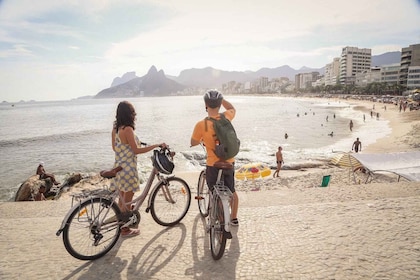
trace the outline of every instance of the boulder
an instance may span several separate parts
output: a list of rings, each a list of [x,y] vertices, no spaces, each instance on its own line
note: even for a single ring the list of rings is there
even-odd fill
[[[15,201],[33,201],[35,196],[38,194],[40,186],[44,186],[46,189],[46,193],[48,193],[52,187],[53,185],[52,181],[48,178],[43,180],[39,179],[39,175],[34,175],[29,178],[23,183],[22,183],[17,192],[15,196]]]
[[[40,186],[44,186],[46,188],[45,195],[46,199],[52,199],[56,198],[56,195],[60,193],[63,188],[68,188],[77,183],[82,179],[82,175],[80,173],[76,173],[70,175],[65,181],[64,183],[58,186],[54,186],[52,181],[50,178],[44,179],[39,179],[39,175],[34,175],[29,178],[24,182],[20,186],[15,196],[15,201],[34,201],[35,196],[39,193]]]

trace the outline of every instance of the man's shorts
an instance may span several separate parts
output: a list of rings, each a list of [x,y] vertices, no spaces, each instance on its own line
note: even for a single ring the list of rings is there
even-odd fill
[[[213,190],[213,188],[217,181],[218,173],[219,169],[213,166],[207,166],[206,169],[206,178],[207,184],[210,190]],[[234,168],[230,169],[227,169],[223,170],[224,178],[223,177],[224,183],[224,185],[228,187],[231,191],[233,194],[235,191],[235,187],[234,172],[235,172]]]

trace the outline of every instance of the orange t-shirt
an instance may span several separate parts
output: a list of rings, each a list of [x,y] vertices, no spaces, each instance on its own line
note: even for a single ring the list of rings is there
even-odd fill
[[[212,121],[205,119],[200,121],[196,124],[191,138],[197,141],[203,142],[206,148],[207,154],[207,163],[206,161],[207,166],[213,166],[215,162],[222,160],[215,155],[215,150],[216,142],[215,144],[216,136]],[[228,110],[223,113],[228,120],[232,121],[235,115],[235,110]],[[229,159],[225,161],[229,162],[234,162],[234,158]],[[220,119],[220,115],[214,118],[216,119]],[[207,130],[205,129],[207,125]]]

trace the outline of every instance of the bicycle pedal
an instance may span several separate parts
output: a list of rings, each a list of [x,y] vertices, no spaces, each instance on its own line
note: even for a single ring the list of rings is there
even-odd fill
[[[228,232],[224,231],[224,233],[227,239],[232,239],[232,235],[231,232]]]

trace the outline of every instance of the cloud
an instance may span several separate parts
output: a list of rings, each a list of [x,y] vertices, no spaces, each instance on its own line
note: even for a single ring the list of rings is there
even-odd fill
[[[138,75],[144,75],[152,64],[171,75],[178,75],[182,69],[209,67],[231,71],[257,70],[263,67],[276,67],[287,64],[294,68],[307,67],[322,67],[340,55],[342,47],[351,46],[371,48],[374,55],[390,51],[399,51],[403,47],[420,42],[420,6],[418,1],[370,0],[336,1],[290,0],[215,0],[211,1],[179,0],[94,0],[88,1],[80,0],[46,1],[14,0],[0,2],[0,75],[0,82],[8,83],[7,92],[14,98],[31,94],[30,88],[23,88],[21,81],[22,75],[34,82],[39,92],[34,94],[37,100],[52,88],[58,89],[54,94],[66,92],[62,97],[93,94],[109,85],[114,77],[129,71],[136,71]]]

